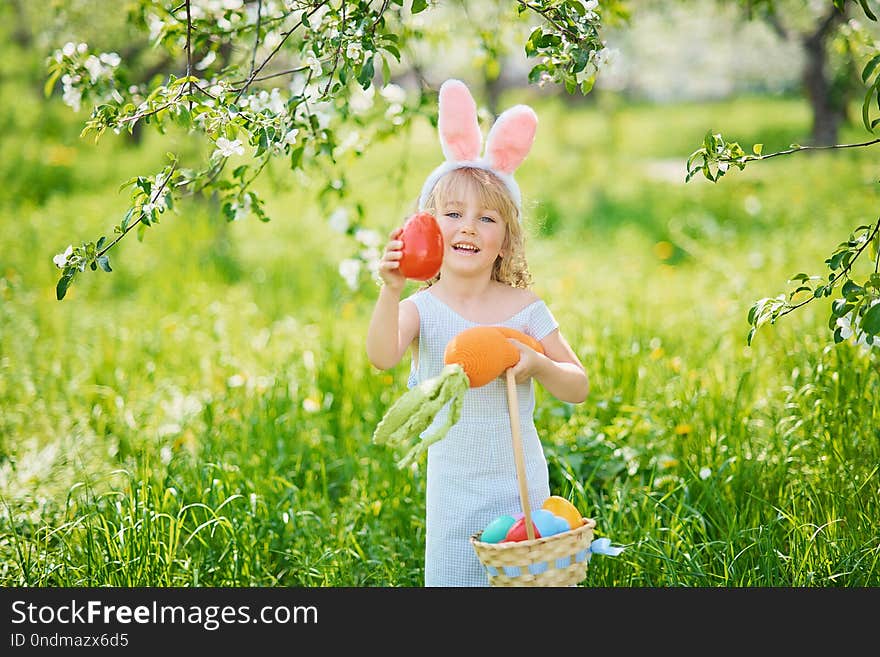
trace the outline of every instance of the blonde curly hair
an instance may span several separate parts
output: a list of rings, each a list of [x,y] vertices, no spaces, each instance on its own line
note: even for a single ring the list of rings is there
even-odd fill
[[[497,258],[493,266],[492,279],[515,288],[528,288],[532,282],[525,254],[525,237],[521,221],[520,213],[506,186],[497,176],[483,169],[472,167],[460,167],[443,176],[435,185],[426,202],[426,210],[436,215],[439,207],[452,198],[473,194],[482,206],[496,210],[504,220],[507,228],[505,239],[502,248],[505,256]],[[426,282],[428,287],[439,280],[440,274]]]

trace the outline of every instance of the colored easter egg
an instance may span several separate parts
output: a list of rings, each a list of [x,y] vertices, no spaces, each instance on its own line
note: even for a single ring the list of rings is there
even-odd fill
[[[558,533],[559,524],[556,520],[557,516],[545,509],[539,509],[532,512],[531,516],[534,523],[542,537],[548,537]],[[569,529],[566,521],[565,531]]]
[[[515,522],[508,531],[503,542],[515,542],[529,540],[526,529],[525,518],[523,517]],[[535,538],[540,538],[540,534],[534,526],[534,521],[532,525],[535,530]]]
[[[434,216],[428,212],[420,212],[411,216],[405,223],[399,239],[403,242],[398,268],[399,273],[414,280],[425,281],[435,276],[441,268],[444,249],[444,243],[441,230]]]
[[[490,522],[482,532],[479,540],[486,543],[497,543],[503,540],[511,527],[516,521],[515,517],[508,515],[502,515]]]
[[[568,522],[570,530],[581,526],[583,522],[581,514],[573,504],[564,498],[559,496],[550,496],[541,507],[563,518]]]
[[[556,524],[555,533],[557,534],[566,532],[571,530],[568,521],[564,518],[560,516],[553,514],[554,523]]]

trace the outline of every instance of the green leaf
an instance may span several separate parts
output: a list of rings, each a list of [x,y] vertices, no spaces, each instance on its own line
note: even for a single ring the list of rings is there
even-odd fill
[[[46,98],[50,97],[53,90],[55,84],[61,73],[61,69],[59,68],[54,71],[49,77],[46,82],[44,86],[44,94]]]
[[[110,266],[109,259],[106,255],[97,258],[97,262],[103,271],[108,272],[113,272]]]
[[[840,298],[832,302],[832,310],[833,316],[837,317],[841,317],[845,315],[853,309],[854,305],[850,303],[848,303],[846,299]]]
[[[868,131],[873,132],[873,126],[870,119],[870,111],[869,109],[871,100],[876,90],[876,82],[875,85],[869,88],[863,100],[862,113],[863,124]]]
[[[540,78],[542,73],[546,71],[547,69],[546,65],[540,64],[531,69],[528,76],[529,83],[537,83]]]
[[[868,0],[859,0],[859,4],[860,4],[865,14],[869,19],[873,21],[877,21],[877,17],[871,10],[868,4]]]
[[[565,4],[573,9],[579,16],[583,16],[586,11],[584,7],[580,1],[576,0],[567,0]]]
[[[862,73],[862,80],[866,83],[873,73],[880,62],[880,54],[873,57],[866,65]]]
[[[828,260],[828,264],[831,270],[835,270],[839,268],[842,260],[845,255],[849,251],[840,251],[832,255],[832,257]]]
[[[383,86],[387,86],[391,79],[391,73],[387,58],[383,56],[382,59],[382,70]]]
[[[758,155],[756,156],[761,156],[763,147],[763,143],[756,143],[758,144],[754,144],[752,148],[753,154]]]
[[[859,296],[864,293],[864,288],[851,280],[847,280],[843,285],[841,291],[842,295],[848,299],[846,300],[854,300],[849,297]]]
[[[363,89],[367,89],[371,85],[374,74],[374,70],[373,57],[370,57],[365,63],[358,75],[357,78]]]
[[[880,303],[876,303],[867,310],[861,320],[861,328],[868,334],[872,336],[880,334]]]
[[[303,154],[304,150],[304,146],[301,146],[291,151],[291,162],[290,167],[292,170],[297,168],[300,164]]]
[[[56,286],[56,297],[58,301],[62,300],[65,296],[68,288],[71,283],[74,276],[73,272],[61,276]]]
[[[425,10],[428,6],[427,0],[413,0],[411,8],[412,14],[417,14]]]

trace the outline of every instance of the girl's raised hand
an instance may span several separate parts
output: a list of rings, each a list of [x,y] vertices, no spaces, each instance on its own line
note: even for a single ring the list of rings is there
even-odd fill
[[[394,290],[399,291],[403,289],[406,279],[399,271],[399,262],[402,256],[402,251],[403,243],[399,238],[403,231],[402,227],[398,227],[391,232],[382,257],[378,266],[378,274],[386,286]]]

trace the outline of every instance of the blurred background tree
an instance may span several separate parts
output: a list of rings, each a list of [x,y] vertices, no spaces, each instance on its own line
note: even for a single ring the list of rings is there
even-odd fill
[[[308,2],[269,0],[189,0],[173,3],[134,1],[111,13],[97,0],[54,1],[47,7],[15,0],[2,8],[23,66],[8,70],[36,89],[49,71],[45,89],[78,112],[89,111],[84,133],[99,136],[109,129],[137,144],[145,128],[202,135],[181,152],[171,152],[166,167],[127,180],[131,201],[113,235],[69,246],[54,258],[61,271],[56,295],[62,299],[74,278],[86,269],[110,271],[110,249],[133,229],[140,238],[182,196],[203,197],[218,206],[215,215],[231,222],[251,215],[267,222],[263,201],[253,184],[271,161],[285,159],[292,172],[312,172],[316,197],[352,240],[356,254],[345,263],[351,285],[368,280],[378,254],[372,243],[363,243],[363,211],[333,213],[348,197],[346,171],[339,161],[347,152],[362,153],[371,142],[409,130],[413,120],[434,119],[434,90],[445,77],[457,76],[484,90],[485,114],[496,114],[501,93],[529,85],[538,94],[561,94],[572,102],[601,102],[606,90],[613,113],[613,99],[658,101],[723,98],[740,93],[803,94],[812,109],[811,147],[834,146],[857,91],[870,79],[868,64],[876,53],[874,15],[869,0],[743,0],[739,2],[577,1],[462,1]],[[821,285],[797,285],[797,294],[827,294],[850,280],[838,308],[856,324],[878,298],[872,277],[851,281],[852,263],[864,251],[874,257],[878,231],[860,226],[846,243],[853,255],[837,258],[846,275]],[[746,155],[717,134],[688,163],[688,179],[698,170],[715,181],[732,166],[774,155]],[[754,328],[801,306],[790,298],[766,298],[750,318]],[[218,251],[233,249],[222,220],[217,223]],[[246,161],[229,173],[226,163],[247,150]],[[24,195],[46,186],[22,184]],[[874,330],[873,313],[864,328]]]

